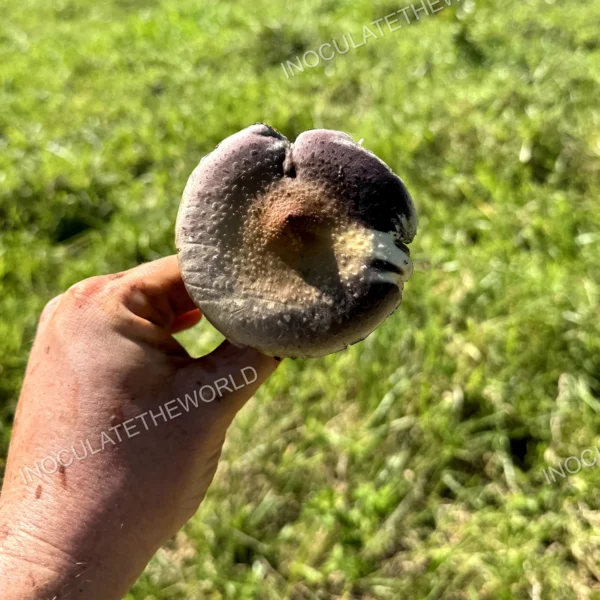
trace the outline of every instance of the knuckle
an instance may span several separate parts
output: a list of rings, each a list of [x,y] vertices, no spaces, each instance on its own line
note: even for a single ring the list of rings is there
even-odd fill
[[[47,320],[53,315],[61,301],[64,295],[65,294],[61,294],[56,296],[47,302],[42,310],[40,317],[40,322],[43,322]]]
[[[59,294],[48,301],[45,305],[42,311],[42,315],[47,314],[53,312],[62,298],[64,294]]]
[[[105,276],[96,276],[84,280],[75,284],[69,288],[65,294],[68,299],[73,302],[79,307],[90,304],[96,303],[100,297],[102,291],[106,286],[107,280]]]

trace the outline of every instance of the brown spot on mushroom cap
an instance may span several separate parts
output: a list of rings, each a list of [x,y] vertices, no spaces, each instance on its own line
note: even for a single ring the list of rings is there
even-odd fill
[[[292,146],[285,137],[266,125],[254,125],[224,140],[215,151],[203,159],[191,175],[183,195],[177,221],[176,240],[184,282],[190,294],[207,319],[235,344],[251,346],[271,356],[310,357],[336,352],[366,337],[398,306],[402,297],[403,283],[413,271],[405,244],[411,242],[416,232],[416,215],[411,199],[401,180],[376,156],[355,143],[344,133],[325,130],[304,131]]]

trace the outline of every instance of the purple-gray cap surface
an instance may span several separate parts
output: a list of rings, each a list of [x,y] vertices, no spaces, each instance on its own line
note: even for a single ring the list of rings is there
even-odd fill
[[[303,132],[293,144],[271,127],[259,123],[229,137],[199,163],[187,182],[179,210],[176,228],[176,241],[183,278],[188,292],[208,320],[234,344],[253,347],[267,355],[282,357],[314,357],[336,352],[367,337],[401,302],[404,283],[413,272],[407,245],[416,235],[417,219],[412,200],[402,181],[385,163],[340,131],[314,130]]]

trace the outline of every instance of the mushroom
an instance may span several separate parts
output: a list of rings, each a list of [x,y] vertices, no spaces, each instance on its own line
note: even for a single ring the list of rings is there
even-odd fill
[[[225,139],[214,151],[202,159],[189,178],[183,194],[176,225],[176,242],[183,279],[189,294],[211,324],[234,344],[252,347],[267,355],[281,357],[315,357],[337,352],[365,338],[391,314],[401,302],[403,286],[413,272],[407,245],[416,235],[417,217],[411,198],[401,179],[382,161],[342,132],[320,129],[303,132],[292,145],[282,134],[266,124],[255,124]]]

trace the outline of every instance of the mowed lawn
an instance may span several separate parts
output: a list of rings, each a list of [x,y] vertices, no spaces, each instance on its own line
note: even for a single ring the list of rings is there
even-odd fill
[[[280,64],[348,34],[362,43],[363,27],[407,5],[387,1],[279,0],[194,1],[122,0],[0,0],[0,469],[4,464],[14,409],[39,312],[47,300],[82,278],[124,269],[174,252],[174,221],[182,189],[194,165],[224,137],[256,121],[266,121],[292,139],[311,127],[342,129],[383,158],[404,180],[417,204],[421,223],[412,253],[417,267],[401,307],[373,336],[343,353],[316,360],[288,360],[243,411],[232,429],[217,477],[196,517],[153,559],[127,600],[306,599],[600,599],[600,467],[581,467],[581,457],[600,463],[600,206],[600,3],[594,0],[457,0],[393,33],[388,30],[331,61],[287,78]],[[221,337],[203,323],[181,337],[193,354],[211,350]],[[571,456],[565,475],[548,480],[542,469],[559,468]]]

